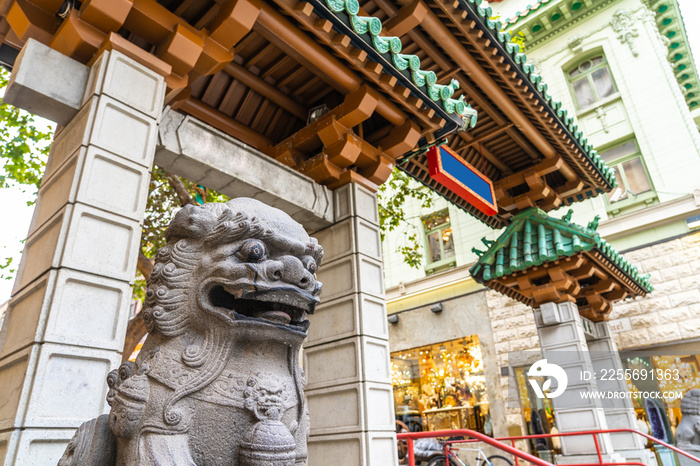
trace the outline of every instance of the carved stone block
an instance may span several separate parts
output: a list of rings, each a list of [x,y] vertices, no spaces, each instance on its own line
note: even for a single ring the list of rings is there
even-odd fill
[[[367,465],[373,465],[377,464],[385,466],[398,466],[398,456],[395,451],[396,445],[396,435],[395,431],[378,432],[374,431],[365,433],[367,445]]]
[[[353,294],[357,288],[357,275],[356,268],[357,256],[354,255],[328,263],[323,270],[319,272],[319,279],[325,284],[324,295],[324,299],[329,300]]]
[[[74,429],[54,429],[50,430],[42,429],[26,429],[19,432],[19,440],[15,457],[15,464],[52,465],[57,463],[61,457],[74,432]]]
[[[8,431],[0,433],[0,463],[5,464],[5,460],[10,452],[10,445],[16,444],[16,440],[19,436],[19,431]]]
[[[36,364],[39,348],[36,346],[32,346],[0,360],[0,391],[3,395],[3,402],[0,406],[0,430],[5,430],[20,425],[21,420],[24,415],[28,393],[27,385],[31,378],[30,374]]]
[[[16,60],[13,74],[3,99],[6,102],[35,114],[64,125],[72,119],[80,107],[82,95],[89,69],[82,64],[36,40],[30,38],[22,49]]]
[[[365,337],[355,337],[309,348],[304,351],[305,366],[307,370],[307,389],[320,388],[361,381],[368,381],[384,383],[390,382],[389,356],[388,341]],[[326,362],[333,361],[332,365]]]
[[[354,216],[360,217],[376,225],[379,224],[377,199],[375,194],[360,185],[352,183],[344,186],[334,191],[335,218],[336,222],[348,217]]]
[[[88,143],[90,132],[88,128],[91,128],[94,121],[96,110],[97,97],[92,97],[89,103],[84,105],[68,126],[58,128],[54,135],[54,139],[51,146],[50,153],[43,179],[46,180],[58,169],[82,146],[86,146]]]
[[[308,466],[326,466],[338,461],[338,457],[343,459],[343,466],[365,466],[367,463],[364,455],[366,438],[363,433],[312,436],[309,440],[309,459]]]
[[[12,293],[15,294],[41,275],[50,269],[58,267],[73,207],[71,204],[67,204],[58,212],[39,227],[31,230],[25,244]]]
[[[52,270],[42,276],[25,289],[16,295],[7,308],[0,332],[0,360],[40,339],[43,333],[50,303],[50,299],[47,295],[48,291],[52,289],[58,272]]]
[[[151,167],[157,138],[157,129],[156,120],[145,115],[118,101],[106,95],[102,95],[98,99],[94,126],[88,143],[90,143],[149,168]]]
[[[87,83],[84,100],[93,95],[107,95],[153,118],[157,118],[160,114],[166,86],[161,76],[117,51],[113,50],[100,56],[99,60],[93,65]]]
[[[127,282],[62,268],[58,273],[56,286],[52,298],[51,312],[48,316],[45,331],[43,341],[114,350],[120,353],[123,348],[123,339],[128,320],[132,290]]]
[[[308,338],[305,347],[309,348],[317,345],[339,340],[358,335],[363,335],[385,340],[389,339],[384,301],[363,293],[355,293],[345,297],[322,303],[318,308],[313,318],[314,322],[310,329]]]
[[[105,378],[113,367],[117,367],[121,359],[120,354],[114,351],[102,350],[49,343],[44,343],[40,348],[38,360],[30,395],[24,422],[24,427],[73,428],[89,419],[96,412],[106,412],[107,404],[103,397],[107,390]]]
[[[37,226],[41,225],[67,203],[79,202],[121,215],[137,221],[142,218],[146,203],[150,175],[147,168],[124,159],[94,145],[88,148],[82,147],[77,151],[58,169],[42,182],[39,200],[32,219],[32,225]]]

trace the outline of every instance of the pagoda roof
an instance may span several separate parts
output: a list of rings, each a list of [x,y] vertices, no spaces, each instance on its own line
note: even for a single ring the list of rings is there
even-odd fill
[[[561,149],[556,157],[565,163],[553,169],[554,160],[527,150],[517,158],[512,154],[496,155],[496,150],[490,151],[501,141],[495,141],[493,146],[489,144],[488,131],[480,134],[481,127],[477,124],[467,145],[472,150],[465,153],[465,160],[478,168],[484,167],[484,174],[494,182],[499,211],[494,217],[486,215],[428,176],[427,159],[419,150],[417,155],[411,154],[398,161],[398,167],[454,204],[494,228],[501,228],[508,224],[512,216],[523,208],[538,207],[548,210],[596,196],[617,186],[613,170],[607,167],[563,105],[548,92],[548,87],[517,44],[511,42],[511,34],[502,31],[503,23],[492,19],[493,13],[490,7],[481,8],[481,0],[458,0],[450,11],[464,18],[462,22],[471,20],[470,27],[483,31],[480,42],[487,43],[491,47],[490,59],[509,68],[511,81],[521,83],[518,94],[526,98],[513,98],[523,112],[531,113],[533,109],[542,114],[559,135],[558,142],[570,145]],[[565,164],[575,170],[584,184],[573,190],[563,187],[568,183],[561,178],[561,173],[566,170]],[[550,197],[534,194],[540,187],[532,186],[540,183],[553,189],[556,194]],[[457,139],[453,137],[448,140],[448,145],[458,153],[465,147],[453,145]],[[524,174],[528,170],[537,174],[537,180],[531,183]],[[499,71],[497,67],[491,74],[497,77]],[[444,0],[433,0],[438,4],[444,4]],[[569,173],[567,180],[574,179]],[[467,39],[462,41],[466,48]],[[497,134],[498,129],[489,131]],[[492,163],[493,158],[500,159]]]
[[[83,63],[90,64],[103,50],[117,50],[164,76],[167,87],[165,105],[195,117],[332,189],[353,181],[374,190],[386,180],[397,163],[408,174],[492,227],[504,227],[516,213],[531,206],[549,210],[610,191],[615,185],[614,173],[606,167],[567,112],[547,91],[547,86],[499,23],[491,19],[491,9],[481,7],[481,0],[305,0],[143,0],[67,2],[60,0],[10,0],[0,5],[0,62],[11,68],[16,53],[28,39],[35,39]],[[494,182],[499,213],[488,217],[429,176],[424,149],[443,142]]]
[[[475,280],[524,303],[531,306],[539,305],[545,302],[576,301],[583,313],[594,321],[599,320],[610,311],[612,302],[632,296],[642,296],[653,291],[648,275],[644,276],[596,232],[598,217],[585,227],[570,222],[571,211],[563,218],[554,218],[539,209],[531,209],[517,214],[510,224],[496,241],[481,240],[489,247],[486,251],[472,250],[480,256],[470,271]]]

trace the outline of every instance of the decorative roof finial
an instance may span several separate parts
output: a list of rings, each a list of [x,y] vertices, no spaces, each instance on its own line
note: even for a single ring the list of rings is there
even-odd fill
[[[601,216],[600,215],[596,215],[594,219],[590,222],[588,223],[587,227],[589,230],[596,231],[598,227]]]

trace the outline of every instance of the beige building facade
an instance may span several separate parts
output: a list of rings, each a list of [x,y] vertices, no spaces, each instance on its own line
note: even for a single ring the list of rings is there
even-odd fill
[[[625,367],[641,362],[657,367],[679,367],[684,379],[676,388],[685,390],[697,384],[698,360],[694,355],[700,353],[700,235],[697,222],[700,214],[700,135],[696,124],[698,81],[677,1],[528,1],[506,0],[489,4],[512,36],[523,41],[528,60],[547,83],[549,92],[563,104],[609,167],[614,168],[620,188],[574,205],[572,221],[584,225],[599,215],[598,233],[644,274],[649,273],[655,291],[646,297],[616,303],[608,317],[609,327]],[[384,241],[387,306],[391,323],[389,331],[393,362],[428,348],[475,335],[484,362],[481,371],[486,388],[491,432],[497,436],[533,433],[523,373],[533,361],[509,360],[509,352],[540,351],[540,341],[532,309],[496,292],[484,289],[470,278],[469,268],[478,257],[471,248],[484,249],[480,239],[495,240],[500,234],[439,199],[429,210],[411,202],[406,207],[411,223]],[[394,251],[414,232],[424,241],[424,265],[419,269],[409,268]],[[426,428],[431,418],[450,409],[442,399],[439,406],[417,405],[401,408],[405,393],[395,390],[396,419],[411,419],[406,413],[422,409],[421,428]],[[438,374],[442,365],[431,370],[421,358],[414,372],[420,373],[420,397],[428,373]],[[430,380],[441,386],[440,399],[461,383],[434,376]],[[671,429],[679,420],[678,401],[665,400]],[[452,426],[484,428],[452,415]],[[634,409],[643,422],[646,408],[637,404]],[[475,376],[456,369],[458,381]],[[464,401],[457,396],[457,406],[474,405],[473,400]],[[549,214],[561,218],[567,210]],[[442,222],[435,225],[436,213]]]

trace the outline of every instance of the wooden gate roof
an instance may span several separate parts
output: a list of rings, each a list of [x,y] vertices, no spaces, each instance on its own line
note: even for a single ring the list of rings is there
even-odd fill
[[[398,161],[400,168],[494,228],[504,226],[520,211],[534,206],[548,210],[596,195],[615,186],[614,175],[602,161],[520,52],[477,0],[84,0],[1,0],[0,5],[0,60],[11,66],[14,54],[30,36],[86,64],[103,49],[116,49],[164,75],[168,86],[166,103],[208,123],[330,187],[356,181],[372,189],[385,181]],[[499,213],[488,218],[429,178],[423,148],[443,141],[495,182]]]

